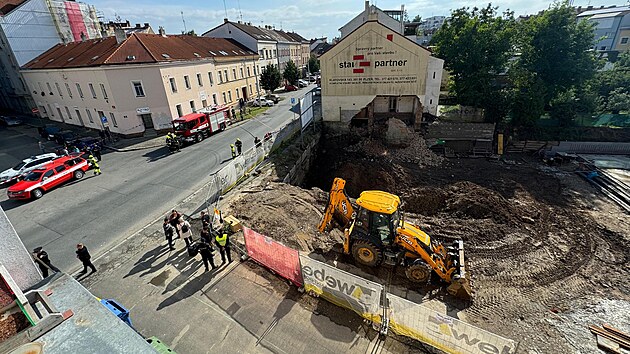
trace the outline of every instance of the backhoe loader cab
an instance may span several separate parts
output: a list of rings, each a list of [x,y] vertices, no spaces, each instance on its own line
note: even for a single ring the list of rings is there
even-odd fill
[[[464,262],[463,241],[457,241],[448,246],[432,239],[417,226],[405,221],[402,213],[399,209],[401,202],[398,196],[382,191],[364,191],[356,201],[357,207],[353,206],[344,191],[345,181],[340,178],[335,178],[325,213],[318,228],[322,233],[335,221],[344,231],[344,253],[350,254],[358,263],[369,266],[378,266],[382,264],[399,265],[406,267],[406,275],[412,281],[420,283],[427,282],[433,273],[450,285],[447,290],[453,295],[469,299],[472,292],[466,276]]]

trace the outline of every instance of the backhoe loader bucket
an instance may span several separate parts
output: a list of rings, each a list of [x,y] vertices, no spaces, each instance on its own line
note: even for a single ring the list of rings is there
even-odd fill
[[[458,240],[457,243],[458,268],[458,273],[453,279],[453,280],[447,289],[448,293],[458,298],[465,300],[471,300],[473,295],[472,289],[470,281],[468,272],[466,270],[465,265],[464,248],[462,240]]]

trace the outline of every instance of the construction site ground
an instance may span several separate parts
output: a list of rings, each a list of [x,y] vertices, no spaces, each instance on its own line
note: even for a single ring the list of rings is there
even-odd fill
[[[409,148],[388,148],[382,143],[350,134],[336,135],[324,132],[315,164],[301,187],[279,183],[286,168],[262,174],[239,189],[225,212],[236,216],[244,225],[294,248],[308,252],[313,257],[384,285],[387,291],[444,312],[492,332],[520,342],[518,353],[592,353],[598,351],[595,338],[588,330],[588,325],[608,323],[630,333],[630,218],[616,205],[575,174],[576,165],[570,164],[552,168],[544,165],[532,156],[520,154],[501,158],[441,158],[429,151],[421,139],[414,140]],[[378,269],[355,265],[352,259],[339,253],[342,232],[337,230],[324,234],[318,232],[317,227],[327,202],[327,193],[335,176],[347,179],[346,190],[351,198],[357,198],[362,190],[380,189],[402,196],[406,219],[415,222],[434,239],[463,239],[474,292],[472,304],[448,296],[442,284],[433,283],[422,286],[407,282],[403,269],[386,267]],[[287,149],[287,155],[301,150],[297,143]]]

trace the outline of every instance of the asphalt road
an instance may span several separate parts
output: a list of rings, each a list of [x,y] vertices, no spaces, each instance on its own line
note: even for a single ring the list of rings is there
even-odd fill
[[[253,138],[247,131],[262,139],[265,133],[279,128],[294,119],[294,113],[290,111],[290,97],[300,97],[313,87],[281,95],[287,98],[260,116],[239,126],[231,127],[206,139],[200,143],[185,147],[181,152],[172,154],[164,147],[126,152],[111,152],[104,155],[100,165],[103,175],[93,176],[91,170],[83,179],[68,183],[45,194],[41,199],[29,202],[8,200],[4,188],[0,193],[0,203],[28,250],[41,245],[49,254],[54,265],[67,272],[74,270],[80,265],[73,252],[78,241],[84,243],[94,256],[100,254],[149,223],[164,215],[178,203],[209,181],[209,175],[221,168],[231,157],[229,146],[237,137],[243,141],[243,151],[253,146]],[[5,168],[15,165],[21,158],[38,153],[37,140],[19,133],[19,129],[0,129],[0,167]]]

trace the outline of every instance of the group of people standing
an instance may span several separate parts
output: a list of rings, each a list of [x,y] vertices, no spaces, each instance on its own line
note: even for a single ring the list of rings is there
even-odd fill
[[[172,210],[171,214],[164,218],[163,228],[168,245],[170,250],[175,250],[174,241],[178,238],[184,238],[189,255],[193,257],[198,253],[200,254],[206,271],[210,270],[210,265],[213,270],[218,268],[214,262],[214,252],[216,247],[221,254],[222,264],[228,263],[232,263],[229,233],[231,232],[229,225],[224,225],[223,221],[220,217],[221,226],[215,229],[212,225],[212,221],[209,215],[204,211],[201,212],[202,227],[199,240],[195,241],[193,237],[193,232],[190,224],[177,210]]]

